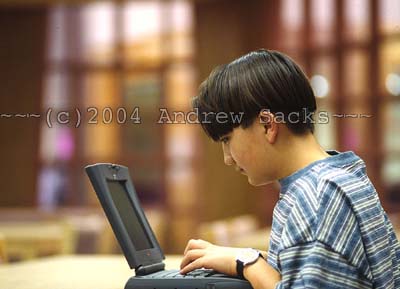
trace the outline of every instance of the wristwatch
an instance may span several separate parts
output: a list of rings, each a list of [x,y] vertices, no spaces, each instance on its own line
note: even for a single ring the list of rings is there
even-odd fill
[[[236,257],[236,268],[237,274],[240,278],[245,279],[243,273],[245,265],[246,266],[254,263],[257,261],[259,257],[263,257],[261,253],[257,250],[250,248],[244,248],[246,249],[241,249],[238,253]]]

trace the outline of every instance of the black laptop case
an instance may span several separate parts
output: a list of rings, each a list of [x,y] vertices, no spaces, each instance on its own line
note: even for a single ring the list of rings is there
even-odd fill
[[[127,281],[124,289],[131,289],[135,288],[146,289],[176,289],[180,288],[195,289],[252,289],[250,283],[245,280],[229,276],[210,270],[199,269],[184,275],[179,274],[179,270],[164,270],[165,266],[163,262],[165,257],[142,209],[131,180],[128,168],[120,165],[105,163],[101,163],[88,166],[85,169],[117,239],[131,269],[135,269],[136,274]]]

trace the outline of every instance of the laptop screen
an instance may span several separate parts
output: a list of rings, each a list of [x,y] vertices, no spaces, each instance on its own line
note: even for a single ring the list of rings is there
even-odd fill
[[[134,208],[131,201],[128,196],[128,193],[125,186],[125,181],[114,181],[108,180],[107,182],[110,193],[115,206],[123,223],[131,241],[137,251],[153,248],[149,237],[146,233],[143,224],[139,220],[137,213]]]

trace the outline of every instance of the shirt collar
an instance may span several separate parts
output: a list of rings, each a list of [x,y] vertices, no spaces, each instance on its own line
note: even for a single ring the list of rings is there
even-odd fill
[[[296,181],[300,177],[308,173],[311,168],[321,163],[325,163],[330,164],[337,167],[340,167],[353,162],[360,160],[358,156],[351,151],[341,153],[335,150],[325,151],[331,156],[324,159],[318,160],[297,171],[290,175],[279,180],[281,187],[281,192],[285,192],[289,185]]]

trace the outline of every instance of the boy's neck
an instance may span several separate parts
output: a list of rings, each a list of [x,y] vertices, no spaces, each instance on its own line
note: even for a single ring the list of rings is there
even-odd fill
[[[283,164],[279,173],[279,179],[286,177],[316,161],[324,159],[330,156],[329,154],[324,151],[315,138],[313,134],[309,134],[300,136],[292,135],[287,139],[287,141],[281,144],[280,148],[282,151],[281,155],[282,157],[281,163]]]

